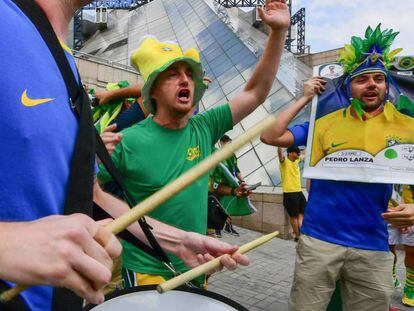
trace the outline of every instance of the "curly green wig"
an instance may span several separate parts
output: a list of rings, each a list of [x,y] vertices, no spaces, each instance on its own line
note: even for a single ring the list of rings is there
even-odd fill
[[[365,38],[362,38],[354,36],[351,39],[351,44],[346,44],[341,54],[339,60],[343,67],[345,73],[353,77],[364,72],[382,72],[386,75],[396,54],[403,50],[399,48],[390,52],[390,48],[395,38],[400,32],[395,32],[391,29],[386,29],[382,32],[380,23],[373,31],[371,27],[367,28],[365,32]]]
[[[409,98],[401,93],[398,87],[391,77],[388,71],[392,65],[395,55],[403,50],[399,48],[390,51],[393,41],[400,32],[394,32],[390,29],[381,30],[381,24],[378,24],[374,31],[370,26],[365,30],[365,38],[353,36],[351,39],[351,44],[346,44],[341,54],[339,60],[343,68],[345,76],[345,84],[346,92],[350,102],[359,117],[363,116],[363,110],[365,103],[358,99],[352,98],[350,90],[350,81],[355,77],[367,73],[381,73],[385,75],[387,84],[387,88],[386,101],[389,102],[390,94],[390,85],[393,86],[399,95],[396,106],[398,110],[402,111],[408,107],[414,112],[414,105]]]

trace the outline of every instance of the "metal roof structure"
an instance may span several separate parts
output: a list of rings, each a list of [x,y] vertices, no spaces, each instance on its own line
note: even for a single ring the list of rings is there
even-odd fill
[[[108,29],[94,34],[84,45],[81,51],[127,65],[130,57],[142,36],[150,34],[155,36],[160,40],[171,40],[179,43],[184,50],[195,46],[200,52],[202,62],[206,70],[206,75],[213,80],[205,94],[200,105],[200,112],[225,103],[244,87],[251,74],[261,52],[266,35],[246,23],[237,20],[237,16],[229,15],[225,18],[213,1],[193,0],[156,0],[130,11],[112,11],[108,19]],[[275,113],[293,101],[300,94],[303,81],[311,75],[310,69],[294,57],[290,52],[286,51],[283,56],[281,65],[276,79],[266,101],[250,115],[239,123],[228,134],[233,138],[243,133],[270,113]],[[257,138],[237,152],[238,162],[242,174],[248,183],[262,182],[266,186],[280,186],[280,176],[276,148],[264,144]],[[309,110],[305,110],[294,122],[298,123],[307,120],[309,116]]]

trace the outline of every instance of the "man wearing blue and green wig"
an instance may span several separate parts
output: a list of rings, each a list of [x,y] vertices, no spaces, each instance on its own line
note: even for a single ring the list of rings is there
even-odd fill
[[[391,223],[403,227],[412,224],[413,205],[402,205],[394,212],[387,212],[387,207],[392,191],[390,184],[382,184],[312,179],[300,239],[298,245],[294,279],[289,302],[290,310],[326,310],[337,281],[340,280],[343,310],[388,310],[393,290],[392,273],[393,255],[389,252],[387,228],[383,218]],[[369,152],[374,154],[392,144],[414,143],[410,140],[414,126],[414,119],[398,110],[409,105],[409,99],[402,95],[398,98],[396,107],[390,102],[389,89],[393,83],[389,75],[388,66],[391,60],[398,50],[390,52],[390,47],[396,35],[392,30],[381,31],[380,25],[374,30],[368,27],[364,38],[353,37],[350,45],[346,46],[340,60],[344,69],[343,83],[337,89],[339,105],[343,107],[320,118],[316,122],[319,129],[317,139],[324,150],[311,159],[311,164],[316,163],[321,155],[344,149],[360,149],[358,145],[365,142],[363,135],[369,133]],[[309,122],[288,128],[288,124],[315,95],[324,91],[326,82],[320,77],[314,77],[305,84],[304,96],[278,116],[278,122],[276,126],[262,134],[261,140],[269,144],[285,147],[306,145],[309,126]],[[335,146],[332,141],[342,142]]]
[[[206,87],[203,81],[203,70],[198,53],[194,48],[184,51],[175,43],[158,41],[155,37],[145,37],[131,59],[132,63],[140,72],[144,80],[142,91],[143,105],[153,116],[125,130],[121,141],[111,156],[115,164],[123,176],[126,185],[136,200],[141,201],[199,163],[211,154],[211,147],[229,130],[266,100],[278,68],[283,50],[286,31],[290,23],[290,16],[288,8],[284,0],[267,0],[265,10],[259,8],[259,13],[264,22],[270,27],[270,35],[264,51],[243,91],[237,95],[226,104],[193,116],[193,113],[202,97]],[[207,228],[207,214],[208,174],[151,212],[151,217],[181,229],[206,234]],[[124,279],[127,286],[156,284],[173,276],[172,272],[132,245],[125,242],[122,256]],[[177,272],[183,272],[189,269],[190,264],[171,255],[171,260]],[[97,177],[103,182],[110,181],[110,176],[102,169]],[[211,258],[200,256],[198,261],[203,262]],[[196,285],[202,285],[203,280],[197,280]]]

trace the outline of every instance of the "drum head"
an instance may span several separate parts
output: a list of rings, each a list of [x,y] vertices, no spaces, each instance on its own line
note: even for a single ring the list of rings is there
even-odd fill
[[[235,302],[221,295],[205,290],[183,286],[160,295],[156,290],[156,286],[152,285],[140,286],[115,292],[105,297],[105,302],[99,305],[88,305],[83,310],[102,311],[151,311],[160,310],[177,311],[192,310],[203,311],[231,311],[235,310],[244,311],[248,311],[247,309]]]

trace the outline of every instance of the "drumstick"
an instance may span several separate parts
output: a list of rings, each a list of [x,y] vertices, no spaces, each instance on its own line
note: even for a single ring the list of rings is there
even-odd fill
[[[391,198],[390,199],[390,203],[392,204],[393,208],[395,208],[399,206],[400,205],[395,199]]]
[[[11,300],[18,295],[23,291],[27,289],[30,286],[23,285],[19,285],[19,284],[5,291],[0,294],[0,303],[5,303]]]
[[[156,208],[177,193],[187,187],[195,181],[220,163],[228,158],[237,150],[250,141],[266,129],[275,124],[276,119],[274,115],[270,115],[264,119],[231,142],[189,170],[174,181],[164,187],[140,203],[130,210],[105,226],[115,235],[124,230],[130,225]],[[0,294],[0,303],[4,303],[12,299],[29,286],[18,285]]]
[[[161,284],[157,286],[157,291],[160,293],[164,293],[188,282],[201,275],[205,274],[209,271],[220,267],[220,260],[224,255],[216,258],[195,268],[188,271]],[[275,231],[275,232],[265,235],[246,244],[240,247],[237,252],[243,254],[253,249],[258,247],[267,242],[278,235],[279,231]]]

